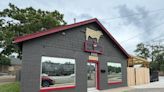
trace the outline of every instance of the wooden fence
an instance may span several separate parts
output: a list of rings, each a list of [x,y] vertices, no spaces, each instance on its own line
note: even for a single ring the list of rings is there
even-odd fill
[[[127,70],[127,76],[128,80],[127,78],[128,82],[128,86],[139,85],[143,84],[147,84],[150,83],[150,77],[149,68],[145,68],[145,67],[138,68],[128,67]]]
[[[0,65],[0,73],[7,73],[8,71],[9,66],[7,65]]]

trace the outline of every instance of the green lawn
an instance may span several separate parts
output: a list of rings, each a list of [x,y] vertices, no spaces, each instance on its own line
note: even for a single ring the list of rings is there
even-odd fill
[[[20,92],[20,84],[17,82],[13,83],[0,84],[0,92]]]

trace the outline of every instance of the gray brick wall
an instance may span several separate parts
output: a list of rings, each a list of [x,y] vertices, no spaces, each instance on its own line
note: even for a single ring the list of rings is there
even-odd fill
[[[101,30],[99,26],[96,24],[92,23],[86,25],[74,28],[64,31],[67,34],[63,36],[61,32],[45,36],[31,40],[27,41],[23,43],[23,62],[21,85],[21,92],[39,92],[40,88],[40,72],[41,66],[40,68],[41,60],[41,56],[64,57],[62,58],[72,58],[76,59],[76,88],[74,89],[55,91],[50,91],[53,92],[87,92],[87,68],[86,70],[88,57],[91,53],[84,52],[83,49],[85,38],[85,31],[86,27],[88,27],[97,30]],[[105,52],[101,55],[99,55],[100,69],[104,69],[107,71],[107,61],[119,62],[122,64],[123,82],[122,84],[116,85],[108,85],[107,80],[107,72],[105,73],[104,74],[100,73],[100,89],[107,89],[116,87],[125,86],[127,85],[127,75],[126,70],[127,60],[125,56],[123,54],[105,33],[104,32],[104,36],[100,39],[100,43],[103,47]]]

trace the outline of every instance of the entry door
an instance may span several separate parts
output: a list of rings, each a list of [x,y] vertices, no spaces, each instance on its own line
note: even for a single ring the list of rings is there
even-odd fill
[[[96,65],[97,64],[93,63],[88,62],[87,65],[87,80],[88,78],[87,82],[88,84],[87,83],[88,87],[89,88],[96,88]]]

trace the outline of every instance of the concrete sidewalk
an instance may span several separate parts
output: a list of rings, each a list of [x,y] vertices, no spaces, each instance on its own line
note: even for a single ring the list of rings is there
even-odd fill
[[[146,84],[142,85],[130,86],[133,88],[143,89],[148,88],[156,88],[154,89],[159,88],[164,88],[164,76],[160,76],[159,79],[159,81],[150,83],[151,84]],[[164,91],[163,90],[163,92],[164,92]]]
[[[90,88],[89,87],[88,92],[129,92],[129,91],[134,89],[135,88],[127,87],[119,87],[121,88],[117,88],[105,90],[97,90],[94,88]]]
[[[131,86],[131,88],[135,88],[132,90],[128,92],[164,92],[164,76],[160,76],[159,79],[159,81],[150,83],[151,84],[139,85],[135,86]]]
[[[117,88],[106,90],[100,90],[102,91],[94,89],[90,89],[86,92],[164,92],[164,88],[140,88],[126,87],[120,87],[122,88]]]
[[[102,92],[128,92],[134,89],[130,87],[120,87],[122,88],[117,88],[106,90],[99,91]]]
[[[102,91],[97,90],[94,88],[90,88],[89,87],[88,92],[164,92],[164,76],[160,76],[159,79],[159,81],[150,83],[150,84],[139,85],[127,87],[123,87],[117,88],[106,90],[100,90]]]
[[[143,89],[138,88],[133,90],[127,91],[128,92],[164,92],[164,88],[141,88]]]

